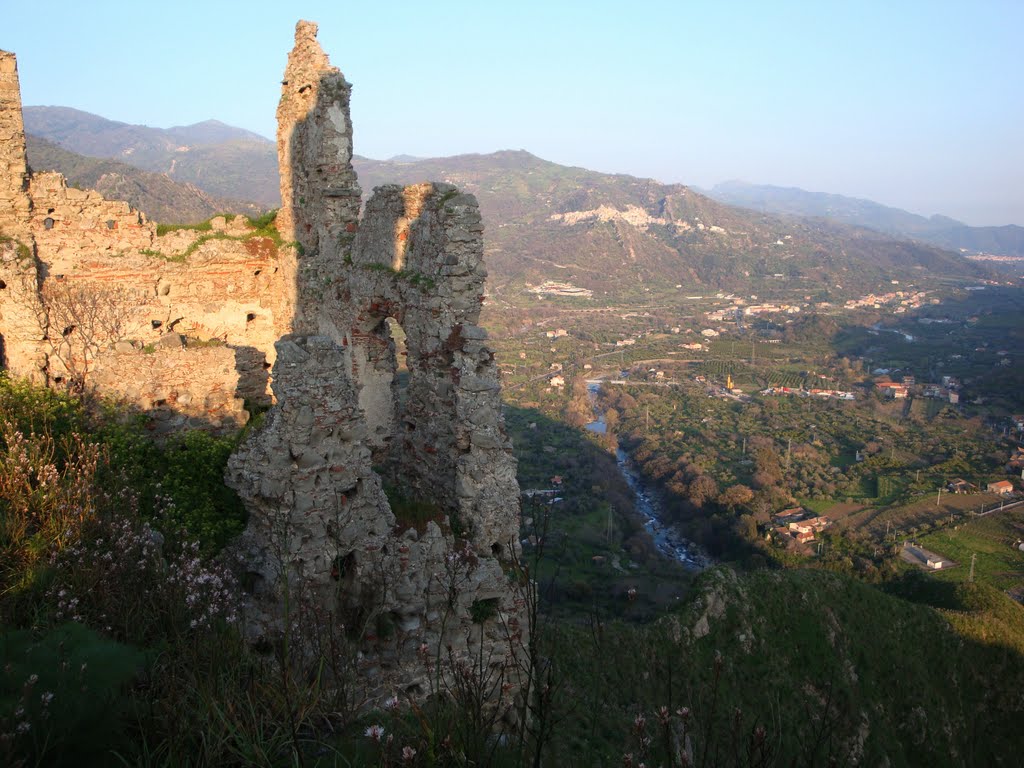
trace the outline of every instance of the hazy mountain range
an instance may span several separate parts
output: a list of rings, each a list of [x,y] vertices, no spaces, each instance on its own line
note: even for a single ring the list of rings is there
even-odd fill
[[[357,157],[354,162],[365,194],[383,182],[411,183],[429,179],[450,182],[477,196],[487,225],[486,242],[492,290],[518,289],[547,280],[562,281],[612,297],[628,297],[678,286],[800,294],[868,288],[890,277],[975,279],[989,273],[982,267],[941,248],[830,219],[768,215],[716,201],[685,186],[558,165],[520,150],[430,159],[399,156],[383,162]],[[223,205],[223,210],[245,211],[242,198],[272,208],[279,200],[275,145],[263,137],[213,121],[168,130],[128,125],[59,106],[25,108],[26,132],[52,142],[30,141],[30,163],[37,169],[50,166],[67,174],[77,185],[99,187],[107,196],[126,199],[161,221],[178,223],[208,218],[211,206]],[[97,161],[96,157],[116,159],[116,167]],[[131,174],[130,165],[156,175]]]
[[[70,185],[85,189],[95,189],[108,199],[127,201],[156,221],[164,223],[191,222],[202,221],[222,212],[256,214],[266,207],[253,202],[213,196],[193,184],[173,181],[168,175],[146,171],[116,160],[85,156],[68,150],[45,139],[29,134],[26,139],[29,164],[34,171],[58,170],[65,175]]]
[[[64,107],[26,107],[23,111],[26,132],[54,143],[67,150],[90,157],[111,158],[150,172],[165,174],[174,181],[195,185],[212,196],[252,201],[268,208],[279,204],[276,149],[274,143],[257,134],[215,121],[207,121],[189,126],[161,129],[112,121],[92,114]]]
[[[810,192],[803,189],[751,184],[740,181],[729,181],[717,185],[703,193],[721,202],[767,213],[807,217],[819,217],[899,236],[914,238],[949,249],[1008,256],[1024,256],[1024,227],[1015,225],[974,227],[945,216],[936,215],[929,218],[867,200],[826,193]]]

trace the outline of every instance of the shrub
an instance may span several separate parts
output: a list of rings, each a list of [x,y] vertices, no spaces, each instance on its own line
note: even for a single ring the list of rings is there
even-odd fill
[[[112,641],[78,623],[65,623],[38,636],[28,629],[0,635],[0,763],[7,765],[65,765],[102,764],[101,758],[124,743],[124,722],[129,706],[124,691],[146,663],[146,655],[141,650]]]

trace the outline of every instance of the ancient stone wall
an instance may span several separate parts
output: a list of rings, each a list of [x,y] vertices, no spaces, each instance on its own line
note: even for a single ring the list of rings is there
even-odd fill
[[[278,220],[278,228],[286,240],[299,242],[308,253],[318,251],[321,241],[328,247],[345,231],[354,231],[361,203],[361,193],[352,164],[352,128],[349,109],[351,88],[340,71],[332,66],[316,39],[317,24],[301,20],[296,28],[294,49],[289,53],[277,114],[278,126],[277,141],[281,182],[282,205]]]
[[[47,362],[44,339],[47,320],[39,291],[39,277],[36,262],[26,245],[12,241],[0,242],[0,366],[12,371],[39,384],[45,383]]]
[[[56,272],[68,272],[76,266],[81,258],[102,253],[118,254],[152,248],[156,236],[154,225],[146,220],[144,215],[129,206],[126,202],[105,200],[98,192],[69,188],[63,175],[48,171],[30,176],[29,195],[32,201],[32,212],[29,227],[40,258]]]
[[[475,199],[444,183],[381,187],[370,197],[360,218],[361,193],[352,164],[351,87],[318,46],[315,23],[299,22],[282,86],[277,139],[284,205],[277,218],[278,238],[255,232],[241,219],[214,218],[208,231],[180,230],[158,236],[154,225],[128,206],[68,186],[60,174],[27,175],[14,56],[0,57],[0,218],[19,241],[0,242],[0,331],[4,364],[12,371],[58,383],[78,381],[148,412],[155,431],[202,426],[229,430],[245,423],[244,399],[275,405],[230,461],[227,479],[247,504],[250,523],[237,545],[252,584],[246,624],[250,636],[272,642],[291,620],[289,605],[345,626],[359,638],[364,677],[379,692],[426,692],[424,656],[456,663],[485,657],[488,665],[505,666],[521,648],[521,609],[504,571],[518,547],[519,499],[514,462],[501,417],[498,370],[479,320],[484,288],[483,225]],[[404,366],[400,366],[392,326],[404,334]]]
[[[26,228],[31,207],[27,192],[27,171],[24,130],[21,106],[17,63],[14,54],[0,50],[0,230],[9,236],[22,237]]]
[[[179,336],[186,336],[186,345],[224,344],[217,358],[233,357],[233,365],[212,365],[218,376],[197,377],[183,399],[192,403],[205,402],[204,387],[230,392],[230,397],[199,409],[211,414],[211,427],[225,428],[244,421],[235,401],[240,399],[270,405],[269,372],[274,360],[274,340],[290,331],[295,309],[295,248],[253,231],[243,217],[212,219],[210,231],[183,229],[158,237],[155,225],[125,202],[107,200],[94,191],[71,188],[59,173],[28,174],[15,55],[0,51],[0,233],[13,240],[0,262],[0,328],[1,364],[11,372],[60,385],[73,380],[151,411],[150,400],[168,400],[144,394],[159,391],[158,382],[146,385],[146,377],[156,370],[164,377],[174,365],[154,365],[170,350],[180,350]],[[139,376],[98,376],[99,369],[125,371],[124,349],[146,350],[147,358],[138,358]],[[197,412],[183,407],[180,418],[167,416],[166,409],[152,411],[156,429],[183,423],[197,424]],[[177,351],[168,360],[182,360]]]
[[[179,431],[186,428],[198,428],[221,432],[234,432],[245,425],[249,417],[243,399],[238,396],[238,375],[234,350],[225,346],[203,347],[185,347],[180,338],[170,333],[160,344],[138,348],[134,345],[122,343],[98,359],[95,368],[90,374],[90,383],[102,392],[117,392],[134,408],[138,408],[149,416],[152,428],[157,434]]]
[[[295,270],[296,332],[280,341],[271,381],[277,402],[267,420],[231,460],[227,479],[245,500],[251,519],[240,548],[256,587],[250,607],[249,632],[262,638],[280,631],[288,607],[310,602],[346,625],[373,615],[398,629],[392,641],[363,648],[367,672],[382,690],[425,691],[421,654],[465,661],[479,651],[494,665],[506,665],[521,647],[521,608],[503,570],[518,546],[519,500],[514,461],[502,422],[497,368],[478,320],[484,292],[483,225],[475,199],[444,183],[377,188],[359,219],[358,186],[351,164],[350,86],[315,42],[316,25],[300,21],[283,82],[278,137],[284,209],[278,219],[304,248]],[[399,387],[396,348],[389,321],[403,329],[408,384]],[[403,519],[394,510],[432,511],[430,520]],[[494,609],[483,617],[470,609],[483,603]]]

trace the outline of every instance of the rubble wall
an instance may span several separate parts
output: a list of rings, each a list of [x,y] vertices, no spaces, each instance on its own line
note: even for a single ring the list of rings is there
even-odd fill
[[[275,233],[255,232],[244,220],[216,217],[204,231],[186,229],[164,233],[129,205],[69,187],[59,173],[27,174],[14,56],[0,54],[0,220],[19,241],[0,242],[0,329],[5,367],[55,383],[78,381],[145,411],[155,432],[194,427],[233,430],[246,422],[244,400],[273,404],[261,428],[252,431],[230,461],[226,478],[249,510],[249,523],[236,548],[248,573],[247,632],[254,641],[274,643],[293,621],[292,609],[319,618],[305,629],[342,625],[358,639],[362,680],[377,693],[428,693],[425,657],[505,668],[522,648],[522,605],[505,572],[518,549],[519,499],[514,462],[501,414],[498,371],[479,318],[486,275],[483,259],[484,226],[475,198],[441,183],[380,187],[361,210],[361,191],[352,164],[351,86],[316,43],[316,24],[299,21],[285,73],[277,116],[283,206]],[[404,331],[404,365],[400,365],[392,326]],[[92,320],[82,323],[71,309],[88,304]]]
[[[159,346],[149,346],[139,349],[132,345],[120,344],[97,360],[96,366],[89,376],[92,384],[102,391],[119,393],[130,406],[145,413],[154,432],[164,434],[194,428],[227,433],[235,432],[247,423],[249,415],[240,396],[234,351],[226,347],[186,347],[170,338]]]
[[[134,385],[135,376],[94,376],[94,369],[123,370],[123,356],[104,363],[103,356],[119,354],[114,347],[163,350],[160,342],[169,334],[186,336],[186,343],[222,343],[235,361],[215,385],[253,404],[270,405],[269,377],[274,358],[274,341],[291,330],[295,309],[295,246],[253,230],[244,218],[215,217],[206,231],[184,228],[158,237],[155,224],[124,202],[106,200],[96,192],[69,187],[61,173],[28,173],[15,55],[0,52],[0,233],[11,241],[0,264],[0,329],[3,342],[2,365],[14,374],[62,386],[75,377],[79,386],[91,387],[149,410],[148,398]],[[215,429],[244,421],[233,401],[209,407]],[[68,317],[80,314],[83,303],[103,315],[91,328],[68,333]],[[196,424],[196,414],[184,408],[181,419],[162,416],[153,426]],[[192,386],[193,403],[201,400],[202,376]],[[140,358],[138,376],[148,377],[151,366]]]
[[[27,192],[28,176],[23,119],[21,110],[20,89],[16,58],[13,53],[0,50],[0,230],[12,237],[22,237],[27,227],[31,206]]]
[[[486,658],[489,665],[506,666],[522,647],[522,606],[504,571],[518,547],[519,497],[514,461],[501,416],[498,371],[479,318],[486,272],[483,263],[483,226],[476,199],[440,182],[377,188],[359,217],[359,188],[351,163],[350,87],[316,43],[316,24],[300,21],[282,85],[278,145],[284,207],[277,220],[303,247],[295,269],[296,313],[293,334],[278,342],[272,381],[276,402],[261,430],[256,431],[230,460],[227,480],[244,498],[251,517],[239,548],[254,585],[247,628],[256,639],[280,633],[290,606],[312,604],[328,618],[349,625],[375,617],[376,624],[361,626],[364,673],[379,691],[427,692],[422,654],[459,663]],[[388,322],[404,330],[407,385],[399,387],[396,347]],[[386,643],[373,628],[381,623],[396,630]],[[402,516],[418,508],[417,520]]]

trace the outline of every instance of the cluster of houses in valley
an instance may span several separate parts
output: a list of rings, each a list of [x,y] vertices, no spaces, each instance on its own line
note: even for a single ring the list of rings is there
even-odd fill
[[[717,322],[738,321],[745,317],[751,317],[771,315],[791,315],[799,313],[805,308],[810,307],[820,310],[831,310],[834,305],[830,302],[819,302],[815,304],[809,301],[801,303],[749,303],[743,298],[728,296],[718,296],[718,298],[732,299],[734,305],[709,312],[705,316],[708,321]],[[892,306],[894,314],[902,314],[912,309],[917,309],[929,302],[926,291],[912,290],[897,290],[885,293],[871,293],[858,298],[847,300],[842,306],[846,310],[863,309],[879,309]],[[749,301],[757,301],[757,296],[751,295]],[[938,299],[931,299],[929,303],[938,303]]]
[[[794,541],[799,544],[805,544],[813,542],[822,531],[833,523],[827,516],[818,516],[806,510],[802,506],[784,510],[772,516],[772,523],[766,533],[766,539],[784,545]]]
[[[856,399],[854,393],[850,391],[815,388],[807,389],[779,386],[768,388],[760,391],[760,395],[783,395],[852,401]]]
[[[927,295],[927,291],[904,291],[900,290],[881,294],[868,294],[860,298],[846,301],[844,305],[844,309],[872,308],[877,309],[895,304],[895,313],[899,314],[904,313],[909,309],[915,309],[920,307],[924,304]]]
[[[926,398],[944,400],[951,404],[958,404],[960,400],[960,383],[954,376],[943,376],[941,384],[937,383],[917,384],[916,379],[913,375],[903,376],[900,382],[893,381],[888,375],[884,375],[874,381],[874,387],[885,399],[900,400],[916,395]]]
[[[961,478],[957,478],[947,483],[946,489],[949,493],[958,494],[967,494],[980,492],[980,487]],[[986,483],[985,492],[995,494],[1001,496],[1008,496],[1013,494],[1015,490],[1013,482],[1009,480],[999,480]]]

